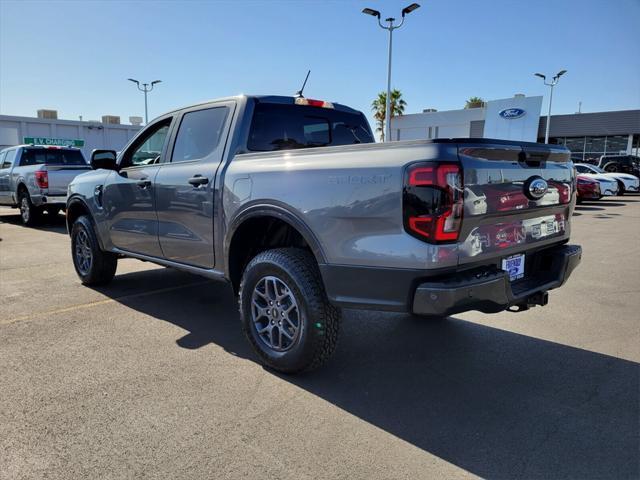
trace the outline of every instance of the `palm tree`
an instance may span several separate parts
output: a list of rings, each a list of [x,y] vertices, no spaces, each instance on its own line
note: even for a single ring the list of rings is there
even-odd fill
[[[380,133],[380,138],[384,143],[384,123],[386,111],[386,92],[380,92],[377,98],[373,101],[371,106],[376,122],[376,131]],[[391,117],[403,115],[406,105],[406,101],[402,97],[401,91],[395,89],[391,91]]]
[[[474,97],[471,97],[467,100],[464,108],[467,109],[484,107],[485,103],[485,101],[480,97],[472,96]]]

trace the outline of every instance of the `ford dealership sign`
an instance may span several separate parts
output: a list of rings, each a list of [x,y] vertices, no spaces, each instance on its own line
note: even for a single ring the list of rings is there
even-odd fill
[[[516,119],[521,117],[525,115],[526,111],[522,109],[518,108],[508,108],[503,110],[502,109],[499,113],[499,114],[502,118],[509,119]]]

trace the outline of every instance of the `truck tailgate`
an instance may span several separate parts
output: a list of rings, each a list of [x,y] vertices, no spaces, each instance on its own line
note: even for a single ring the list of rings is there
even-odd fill
[[[91,170],[91,166],[70,166],[48,165],[44,165],[42,169],[48,171],[48,195],[67,195],[67,187],[76,176],[87,171]]]
[[[472,140],[458,145],[458,157],[463,166],[464,186],[464,211],[460,235],[459,264],[468,264],[477,262],[501,264],[501,260],[518,253],[529,252],[540,246],[561,242],[569,237],[569,224],[573,206],[574,171],[569,151],[562,147],[539,144],[510,143],[497,141],[493,145],[489,140],[476,143]]]

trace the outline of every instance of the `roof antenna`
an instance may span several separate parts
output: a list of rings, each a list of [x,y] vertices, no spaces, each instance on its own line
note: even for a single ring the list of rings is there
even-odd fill
[[[296,97],[303,98],[303,91],[305,87],[311,71],[309,69],[308,72],[303,83],[302,87],[295,95]]]

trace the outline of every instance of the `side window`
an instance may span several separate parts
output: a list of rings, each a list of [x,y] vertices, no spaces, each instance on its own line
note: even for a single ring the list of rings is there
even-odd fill
[[[589,173],[589,169],[586,168],[586,167],[578,165],[578,166],[575,167],[578,173]]]
[[[9,168],[9,164],[8,166],[5,166],[4,160],[6,155],[6,152],[4,151],[0,151],[0,169]]]
[[[186,113],[183,117],[178,130],[174,147],[171,161],[176,162],[189,161],[201,159],[206,157],[212,153],[218,145],[223,134],[223,131],[228,112],[228,107],[217,107]]]
[[[15,150],[10,150],[6,152],[6,155],[2,161],[0,168],[4,169],[5,168],[9,168],[12,166],[17,150],[13,149]]]
[[[133,166],[141,166],[159,163],[163,148],[169,129],[171,123],[171,119],[167,119],[153,126],[138,140],[132,146],[124,155],[121,165],[122,168]]]

